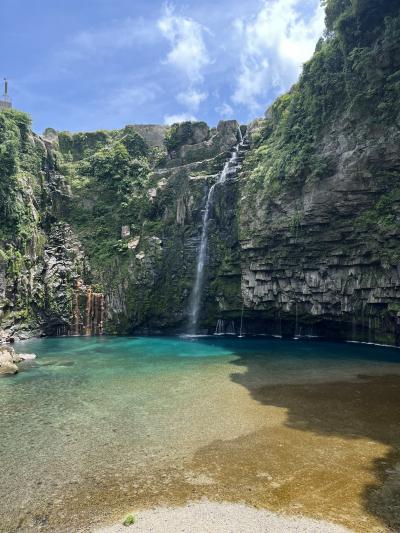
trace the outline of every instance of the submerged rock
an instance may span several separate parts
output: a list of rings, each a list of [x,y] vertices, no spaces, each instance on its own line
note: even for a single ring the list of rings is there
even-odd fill
[[[17,354],[19,358],[23,361],[30,361],[36,359],[36,354],[28,353],[25,353],[21,354]]]

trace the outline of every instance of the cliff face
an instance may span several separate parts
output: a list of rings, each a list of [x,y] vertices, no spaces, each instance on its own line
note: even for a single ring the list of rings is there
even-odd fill
[[[169,150],[155,150],[138,134],[143,128],[130,127],[114,135],[105,145],[91,156],[85,146],[74,149],[77,154],[89,153],[87,160],[74,161],[63,169],[70,178],[72,192],[68,219],[80,237],[88,256],[94,278],[105,295],[106,331],[115,333],[185,331],[190,294],[192,287],[201,232],[202,215],[208,191],[229,155],[229,151],[238,141],[238,125],[236,121],[221,122],[217,128],[211,130],[205,123],[186,123],[169,129],[165,143]],[[237,255],[236,204],[232,197],[235,186],[233,182],[217,195],[207,274],[212,283],[208,283],[204,299],[208,324],[214,326],[218,314],[226,299],[233,302],[240,297],[240,271],[237,263],[235,272],[227,274],[230,268],[230,258]],[[59,146],[65,158],[67,152],[61,135]],[[226,276],[232,276],[227,283],[220,281]],[[73,135],[69,144],[75,145]]]
[[[0,239],[0,327],[2,337],[12,336],[23,337],[46,332],[53,333],[64,331],[70,316],[70,296],[74,280],[79,276],[84,276],[88,268],[82,248],[71,228],[63,219],[67,200],[70,193],[66,180],[56,169],[57,163],[50,143],[31,133],[29,120],[24,114],[11,110],[0,113],[0,158],[1,162],[0,205],[1,220]]]
[[[129,126],[120,131],[69,134],[47,129],[43,137],[32,134],[27,116],[13,110],[1,114],[4,141],[2,154],[5,171],[0,205],[4,220],[0,243],[0,326],[3,336],[22,337],[41,334],[85,334],[146,332],[185,331],[189,298],[192,287],[201,232],[202,216],[208,190],[216,179],[239,135],[237,121],[222,122],[213,130],[203,123],[188,123],[168,129],[154,126]],[[233,180],[221,191],[216,191],[211,229],[208,277],[213,283],[206,283],[204,299],[208,326],[213,327],[221,308],[234,306],[240,297],[240,276],[236,219],[236,184]]]
[[[219,319],[221,330],[234,325],[237,331],[243,314],[245,331],[293,335],[323,335],[383,342],[400,342],[400,278],[400,16],[397,1],[329,0],[327,4],[327,31],[311,60],[305,65],[299,82],[247,130],[250,147],[241,172],[216,187],[209,220],[208,257],[200,326],[212,333]],[[0,327],[12,334],[81,334],[185,331],[207,194],[240,136],[237,121],[226,121],[211,129],[204,123],[185,123],[167,128],[160,126],[128,126],[122,130],[74,134],[47,129],[43,137],[32,134],[26,116],[13,110],[0,113],[0,207],[3,222],[0,237]]]
[[[289,94],[279,99],[267,113],[266,118],[252,126],[253,152],[243,182],[240,215],[242,258],[242,289],[246,306],[254,320],[260,318],[271,332],[279,333],[280,328],[291,334],[324,334],[375,341],[394,341],[400,308],[400,117],[398,104],[400,95],[400,25],[399,8],[392,2],[381,2],[379,15],[371,17],[363,2],[349,3],[334,16],[335,1],[328,4],[328,37],[318,45],[313,59],[305,65],[302,77]]]
[[[334,332],[348,338],[364,336],[365,340],[389,340],[394,331],[397,314],[400,309],[400,276],[399,259],[400,228],[398,224],[400,213],[399,194],[386,172],[394,176],[400,171],[399,162],[400,131],[396,127],[382,128],[363,124],[355,131],[343,122],[334,124],[317,145],[320,153],[336,162],[336,172],[313,183],[306,183],[296,194],[284,189],[267,199],[257,198],[253,212],[241,209],[242,287],[246,307],[269,321],[270,332],[276,332],[278,318],[291,321],[292,334],[318,334]]]

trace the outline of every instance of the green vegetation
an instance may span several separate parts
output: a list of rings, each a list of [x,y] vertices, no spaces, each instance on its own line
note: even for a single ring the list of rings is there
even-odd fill
[[[70,317],[74,282],[77,277],[108,295],[113,317],[107,324],[107,332],[128,333],[135,327],[181,327],[193,281],[195,250],[207,191],[226,158],[226,138],[222,127],[211,131],[204,122],[174,124],[167,130],[165,149],[150,147],[132,125],[121,130],[78,133],[47,131],[47,141],[32,133],[29,116],[14,110],[0,111],[0,274],[6,277],[7,285],[0,312],[12,321],[33,322],[37,317],[57,323]],[[276,100],[264,117],[251,126],[252,150],[247,154],[240,179],[215,190],[212,215],[210,221],[208,279],[205,288],[205,310],[211,325],[219,308],[234,314],[241,306],[241,262],[249,249],[252,263],[287,272],[290,278],[296,268],[318,269],[320,264],[359,261],[365,256],[368,265],[399,264],[398,230],[400,219],[400,197],[398,147],[400,84],[400,8],[397,0],[325,0],[327,31],[318,43],[313,58],[305,64],[300,79],[289,92]],[[260,306],[276,314],[278,302],[265,303],[260,296]],[[343,152],[348,153],[353,167],[343,170]],[[237,234],[248,242],[240,250]],[[339,197],[330,202],[330,191]]]
[[[392,232],[397,235],[398,227],[398,223],[400,215],[400,187],[398,186],[387,193],[382,195],[376,204],[372,208],[365,211],[360,214],[357,219],[356,222],[360,229],[368,231],[378,229],[389,236]]]
[[[26,189],[35,185],[32,175],[37,175],[41,169],[41,165],[45,155],[43,146],[35,142],[30,133],[31,122],[29,116],[14,109],[0,111],[0,218],[1,222],[0,231],[0,240],[13,246],[17,239],[22,243],[26,243],[31,236],[35,225],[34,214],[32,207],[26,200]]]
[[[72,134],[68,132],[60,132],[58,135],[59,146],[65,161],[77,161],[82,159],[91,155],[101,148],[110,143],[112,138],[111,133],[106,131],[99,131],[95,132],[85,132]]]
[[[72,195],[67,215],[67,219],[76,232],[87,254],[92,270],[92,279],[98,282],[102,291],[105,287],[108,293],[115,292],[121,300],[121,311],[116,313],[113,324],[108,324],[108,332],[130,332],[134,323],[144,321],[151,314],[157,321],[157,315],[165,313],[172,299],[164,303],[155,283],[155,273],[162,271],[161,261],[162,241],[164,233],[174,229],[168,227],[164,202],[175,203],[176,191],[167,187],[166,196],[161,207],[157,196],[161,195],[161,190],[157,189],[160,178],[152,171],[164,155],[162,151],[149,148],[141,136],[130,126],[119,132],[113,132],[112,140],[95,152],[79,161],[64,163],[61,167],[71,185]],[[80,153],[88,153],[84,147],[80,147]]]
[[[8,109],[0,111],[0,269],[5,275],[5,286],[3,296],[0,300],[0,315],[4,321],[34,325],[38,319],[33,307],[37,309],[44,305],[44,291],[32,291],[33,277],[28,281],[29,273],[34,267],[36,258],[43,254],[45,241],[44,228],[48,222],[51,206],[45,205],[45,161],[47,157],[47,165],[53,165],[53,159],[48,156],[44,143],[31,133],[31,121],[28,115],[13,109]],[[12,290],[6,289],[12,286]]]
[[[73,193],[73,197],[70,207],[69,220],[77,230],[92,263],[95,268],[104,268],[104,262],[112,262],[115,254],[126,251],[126,247],[121,240],[121,227],[127,225],[134,231],[140,231],[142,220],[148,204],[147,190],[150,184],[149,177],[150,166],[147,157],[147,147],[138,133],[128,134],[122,139],[106,146],[76,164],[64,167],[64,171],[68,173]]]
[[[354,123],[361,119],[369,124],[391,122],[397,111],[397,103],[400,98],[400,67],[398,59],[398,44],[400,40],[400,19],[398,2],[393,0],[326,0],[327,31],[324,39],[319,41],[313,58],[305,65],[299,82],[293,86],[290,92],[277,99],[268,112],[267,116],[257,134],[256,149],[247,160],[247,190],[250,203],[252,193],[263,193],[266,197],[275,195],[285,187],[291,187],[298,191],[310,180],[317,182],[335,172],[335,161],[325,157],[319,153],[318,146],[328,126],[341,116]]]
[[[124,527],[125,526],[129,526],[133,525],[136,521],[136,519],[134,515],[131,514],[127,516],[123,522]]]

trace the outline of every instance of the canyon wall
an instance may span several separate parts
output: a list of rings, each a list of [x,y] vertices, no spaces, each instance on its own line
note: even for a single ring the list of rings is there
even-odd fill
[[[65,334],[71,332],[72,304],[77,280],[81,278],[90,279],[90,267],[83,248],[72,227],[65,219],[71,194],[70,186],[66,178],[59,171],[58,155],[48,140],[32,133],[29,118],[24,114],[14,110],[0,112],[0,335],[0,339],[21,338],[45,334]],[[84,315],[86,307],[86,297],[84,292],[80,303]]]
[[[65,174],[71,176],[71,200],[67,219],[74,227],[87,253],[94,278],[105,293],[106,332],[111,333],[130,333],[134,331],[145,333],[180,332],[186,331],[188,309],[202,227],[202,217],[208,190],[215,181],[233,146],[238,143],[239,127],[237,121],[226,121],[211,129],[204,123],[185,123],[168,128],[164,148],[151,146],[138,134],[144,130],[131,127],[110,140],[85,162],[73,161],[64,167]],[[217,193],[213,213],[207,277],[210,281],[205,287],[204,308],[205,325],[213,327],[221,308],[229,301],[232,308],[240,297],[240,270],[237,259],[239,247],[236,224],[236,185],[233,181]],[[78,150],[74,136],[69,135],[77,153],[87,153],[86,140]],[[68,154],[61,133],[59,147],[65,159]],[[232,267],[232,256],[237,261]]]
[[[319,334],[383,342],[394,342],[398,336],[400,301],[400,110],[400,27],[399,5],[391,1],[380,2],[378,11],[366,2],[344,2],[340,8],[336,1],[327,4],[327,37],[319,42],[313,58],[305,65],[299,82],[267,111],[265,118],[251,125],[253,149],[243,176],[239,211],[242,258],[242,291],[249,314],[255,322],[259,318],[269,324],[270,331],[282,330],[292,334]]]
[[[107,333],[127,334],[136,331],[156,333],[185,331],[189,301],[201,232],[202,214],[208,190],[214,182],[240,135],[237,121],[226,121],[211,129],[204,123],[187,123],[170,128],[150,126],[129,126],[119,131],[105,131],[74,134],[47,129],[42,137],[32,133],[29,118],[18,111],[10,110],[1,114],[5,165],[12,158],[12,164],[5,174],[0,205],[4,222],[0,239],[0,329],[2,337],[24,338],[33,335],[87,335]],[[233,180],[222,190],[216,191],[211,230],[209,257],[204,298],[206,326],[213,327],[223,306],[236,308],[240,299],[240,275],[236,218],[236,184]],[[12,150],[8,155],[8,139],[12,139]]]

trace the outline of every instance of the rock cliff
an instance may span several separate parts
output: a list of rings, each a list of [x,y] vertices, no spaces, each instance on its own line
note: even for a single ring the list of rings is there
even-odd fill
[[[168,128],[164,150],[155,150],[132,128],[128,133],[124,129],[108,140],[106,145],[85,161],[72,161],[63,171],[72,177],[70,206],[67,218],[79,237],[86,251],[94,278],[105,295],[106,332],[112,333],[185,331],[190,292],[192,287],[201,232],[202,215],[208,190],[216,179],[231,149],[238,142],[239,128],[237,121],[226,121],[213,130],[203,123],[185,123]],[[225,283],[220,280],[229,277],[229,258],[237,255],[238,245],[236,226],[236,197],[234,191],[236,184],[232,181],[218,196],[215,206],[215,212],[219,211],[219,221],[213,221],[208,276],[212,283],[207,285],[204,301],[207,311],[207,325],[214,326],[220,307],[217,300],[237,300],[240,296],[240,270],[236,264],[234,289],[231,278]],[[61,135],[59,148],[65,159],[66,152]],[[84,146],[76,153],[88,153]]]
[[[338,2],[327,3],[327,37],[318,44],[314,57],[305,66],[299,82],[268,111],[265,119],[254,124],[250,128],[254,149],[242,182],[240,217],[242,260],[242,289],[246,307],[255,321],[259,318],[267,322],[270,332],[296,334],[327,334],[348,338],[361,338],[368,341],[393,342],[398,334],[398,313],[400,309],[400,225],[400,180],[400,117],[398,104],[400,95],[400,27],[399,6],[390,1],[380,2],[379,14],[366,2],[344,2],[340,10]]]

